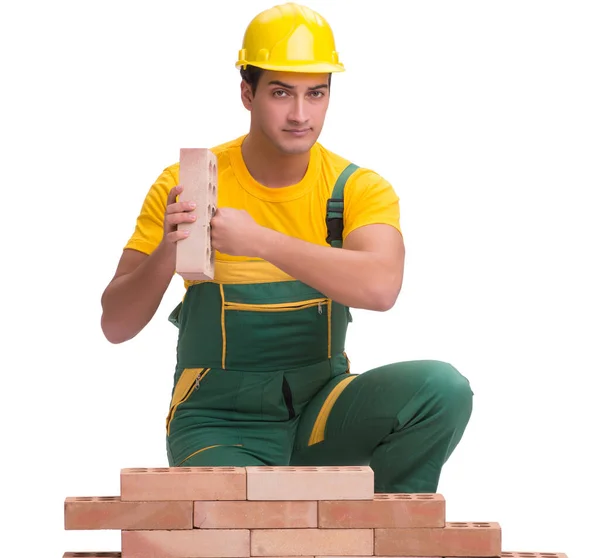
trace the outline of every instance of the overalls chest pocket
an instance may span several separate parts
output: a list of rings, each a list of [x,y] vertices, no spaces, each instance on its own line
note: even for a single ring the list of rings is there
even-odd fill
[[[312,288],[296,281],[276,283],[227,286],[223,289],[222,311],[225,351],[224,368],[251,370],[282,370],[304,366],[327,360],[331,351],[331,300]]]

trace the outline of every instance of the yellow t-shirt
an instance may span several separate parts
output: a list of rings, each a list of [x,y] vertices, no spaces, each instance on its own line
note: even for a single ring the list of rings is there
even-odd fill
[[[241,151],[241,145],[245,135],[234,140],[210,149],[217,156],[218,174],[217,207],[230,207],[246,210],[258,224],[315,244],[327,246],[326,205],[338,177],[350,162],[328,150],[317,142],[312,147],[307,172],[298,184],[280,188],[264,187],[251,176],[244,163]],[[390,183],[369,169],[359,168],[347,181],[344,192],[344,219],[343,240],[353,230],[368,224],[389,224],[401,232],[400,223],[399,199]],[[162,239],[164,218],[168,193],[179,182],[179,162],[164,169],[148,192],[137,220],[134,232],[124,248],[137,250],[149,254],[156,248]],[[266,273],[252,271],[250,275],[283,279],[289,278],[264,261],[256,267],[257,260],[215,252],[215,282],[248,282],[243,279],[244,269],[250,272],[251,267],[242,263],[253,264],[252,270],[269,269]]]

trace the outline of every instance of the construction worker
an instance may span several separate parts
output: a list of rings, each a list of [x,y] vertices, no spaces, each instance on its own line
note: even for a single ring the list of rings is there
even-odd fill
[[[361,373],[351,372],[344,345],[351,307],[383,312],[393,307],[403,282],[404,246],[399,220],[399,199],[391,185],[373,170],[357,166],[318,143],[330,99],[331,74],[345,70],[337,54],[332,30],[323,17],[308,8],[291,3],[270,8],[253,18],[246,31],[236,67],[241,71],[241,100],[251,117],[250,129],[245,135],[212,149],[218,160],[218,209],[211,221],[212,246],[216,252],[214,281],[185,281],[185,297],[168,318],[179,328],[176,364],[166,426],[168,466],[280,466],[371,465],[377,492],[436,492],[442,467],[460,441],[471,415],[473,395],[468,381],[451,364],[432,360],[394,363]],[[115,274],[102,296],[102,328],[107,340],[119,344],[137,335],[154,315],[175,272],[177,242],[187,241],[177,224],[192,222],[201,209],[180,201],[179,164],[165,168],[147,194],[132,235],[125,246]]]

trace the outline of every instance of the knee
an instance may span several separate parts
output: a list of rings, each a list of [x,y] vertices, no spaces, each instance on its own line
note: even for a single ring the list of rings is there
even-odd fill
[[[473,392],[469,380],[450,364],[442,361],[424,361],[426,382],[431,394],[437,405],[450,413],[455,413],[459,416],[470,416],[472,408]]]

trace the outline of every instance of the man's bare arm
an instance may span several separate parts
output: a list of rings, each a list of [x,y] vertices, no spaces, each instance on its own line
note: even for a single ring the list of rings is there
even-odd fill
[[[311,286],[336,301],[351,307],[382,311],[392,308],[399,294],[403,282],[405,251],[403,238],[399,231],[389,225],[373,224],[358,228],[348,235],[342,249],[317,245],[268,229],[262,229],[258,255],[295,278]]]
[[[179,185],[171,189],[167,197],[164,224],[164,236],[157,248],[149,255],[135,250],[125,249],[121,257],[115,275],[103,293],[101,300],[102,308],[101,327],[106,338],[112,343],[122,343],[136,336],[148,323],[154,315],[174,275],[176,266],[176,243],[187,236],[190,231],[178,231],[178,224],[195,221],[196,215],[190,212],[196,207],[189,202],[177,202],[176,198],[183,188]]]
[[[101,300],[102,308],[101,326],[106,339],[112,343],[122,343],[134,337],[145,327],[155,314],[174,274],[175,266],[175,245],[163,243],[150,255],[134,250],[124,250],[118,265],[115,275],[103,293]]]

